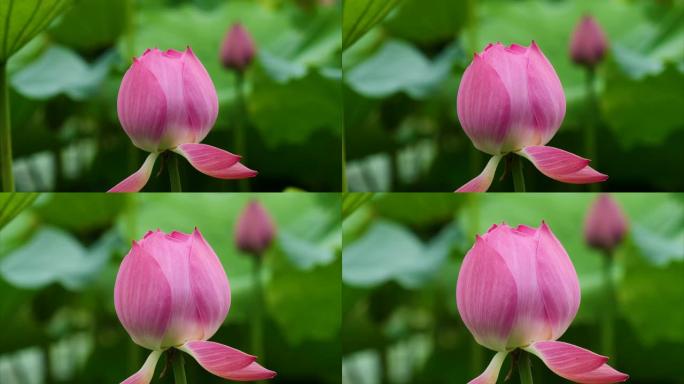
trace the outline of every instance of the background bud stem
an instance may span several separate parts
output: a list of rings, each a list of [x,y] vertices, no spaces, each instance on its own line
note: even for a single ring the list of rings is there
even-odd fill
[[[260,361],[265,361],[265,356],[263,348],[263,301],[261,279],[262,259],[262,255],[260,254],[252,258],[253,262],[252,284],[253,288],[252,317],[251,332],[251,350],[253,354],[259,357]],[[258,381],[258,383],[263,383],[263,381]]]
[[[14,182],[12,170],[12,152],[11,129],[9,94],[9,80],[7,74],[7,67],[5,62],[0,62],[0,176],[1,180],[0,191],[7,192],[14,192]]]
[[[175,349],[170,349],[169,356],[172,360],[172,364],[174,376],[174,384],[187,384],[186,374],[185,372],[183,354],[174,350]]]
[[[522,158],[519,156],[510,153],[509,157],[511,164],[511,169],[514,186],[514,192],[526,192],[523,170]]]
[[[180,178],[178,158],[178,155],[171,152],[167,152],[167,164],[170,180],[171,192],[182,192],[181,182]]]
[[[616,305],[616,301],[613,281],[614,259],[613,250],[606,250],[603,259],[603,277],[604,303],[602,312],[601,333],[601,353],[611,357],[611,362],[616,365],[616,354],[614,346],[614,334]]]
[[[520,384],[532,384],[533,382],[532,374],[531,369],[531,364],[529,356],[529,353],[520,351],[518,362],[518,369],[520,377]]]
[[[242,156],[246,156],[245,126],[247,122],[247,114],[244,91],[244,73],[241,71],[235,71],[235,83],[236,105],[234,135],[236,152]],[[242,192],[249,192],[250,188],[248,179],[240,179],[238,182],[239,190]]]
[[[592,160],[592,166],[596,167],[597,163],[596,138],[596,132],[597,116],[598,112],[596,95],[595,90],[595,69],[589,66],[586,70],[585,95],[586,93],[586,114],[584,126],[584,136],[585,151],[584,156]],[[589,185],[590,191],[596,192],[600,191],[600,183],[593,183]]]

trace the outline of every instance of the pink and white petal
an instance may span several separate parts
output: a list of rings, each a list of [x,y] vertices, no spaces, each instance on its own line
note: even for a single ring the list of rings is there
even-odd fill
[[[252,177],[256,176],[257,172],[249,169],[239,163],[240,156],[231,153],[221,149],[205,144],[184,144],[177,146],[173,151],[185,157],[195,169],[205,174],[216,178],[225,179],[232,179]]]
[[[467,384],[496,384],[502,365],[508,353],[509,352],[498,352],[492,359],[486,369],[481,375],[471,381]]]
[[[475,192],[486,192],[491,185],[496,172],[496,169],[502,157],[503,156],[497,155],[491,158],[488,162],[484,170],[476,177],[455,191],[460,193]]]
[[[131,376],[125,380],[120,383],[122,384],[149,384],[153,377],[155,370],[156,365],[163,351],[155,350],[149,355],[141,369]]]
[[[179,347],[179,349],[189,354],[205,369],[209,372],[217,376],[224,378],[231,379],[233,374],[237,374],[242,370],[247,368],[256,361],[256,357],[245,353],[236,349],[222,344],[209,341],[190,341]]]
[[[457,307],[464,323],[479,344],[496,351],[504,351],[513,325],[516,319],[516,310],[518,305],[517,288],[516,282],[503,257],[482,238],[478,236],[474,245],[465,257],[458,275],[456,293]]]
[[[185,108],[187,115],[187,120],[186,125],[193,134],[193,138],[192,142],[198,143],[202,141],[213,127],[217,119],[219,106],[216,90],[211,78],[203,65],[195,55],[189,46],[182,55],[181,59],[183,63],[182,75],[183,85],[182,89]]]
[[[553,179],[563,182],[571,184],[586,184],[606,181],[608,178],[608,176],[599,172],[588,166],[577,172],[565,175],[560,176]]]
[[[226,376],[221,376],[227,379],[237,381],[251,381],[264,380],[273,378],[278,374],[274,371],[269,370],[254,362],[248,366],[237,371],[232,372]]]
[[[140,169],[107,191],[113,193],[136,192],[140,191],[146,184],[149,180],[156,160],[158,156],[158,153],[150,153],[143,164]]]
[[[553,372],[562,377],[575,382],[586,384],[593,384],[612,383],[625,381],[629,376],[619,372],[606,365],[608,358],[597,354],[588,350],[568,343],[553,341],[543,341],[534,343],[524,349],[529,352],[534,354],[540,358],[547,366]]]
[[[557,148],[546,146],[529,146],[515,153],[530,160],[539,171],[552,179],[567,183],[576,184],[584,184],[604,181],[608,179],[608,176],[600,173],[588,166],[589,160]]]
[[[572,380],[578,383],[585,384],[606,384],[624,382],[629,379],[629,375],[618,371],[611,367],[607,364],[603,364],[602,366],[592,371],[573,376]]]
[[[170,286],[158,262],[135,241],[131,250],[125,257],[122,262],[116,278],[114,290],[114,302],[117,315],[120,321],[135,343],[151,350],[160,348],[162,340],[171,319],[171,309],[172,303]]]
[[[559,175],[571,173],[584,169],[591,161],[558,148],[546,146],[528,146],[517,152],[520,155],[528,159],[543,173],[550,177],[553,175]]]
[[[551,338],[554,340],[560,337],[568,328],[575,316],[580,304],[580,287],[576,271],[566,251],[547,225],[544,221],[537,232],[537,244],[535,257],[537,274],[537,281],[548,323],[551,327]]]
[[[504,83],[495,69],[481,55],[475,54],[473,61],[465,71],[462,77],[457,96],[457,113],[462,127],[477,149],[490,154],[498,154],[511,125],[511,99]]]
[[[231,294],[229,282],[224,269],[216,254],[211,247],[205,240],[196,227],[191,238],[192,238],[189,261],[189,275],[193,277],[190,281],[190,291],[192,295],[194,307],[193,311],[198,318],[197,322],[203,329],[202,339],[206,340],[213,336],[225,319],[230,308]]]

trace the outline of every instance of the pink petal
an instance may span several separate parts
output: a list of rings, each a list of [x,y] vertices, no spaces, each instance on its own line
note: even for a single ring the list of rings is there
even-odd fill
[[[593,203],[585,219],[584,236],[587,243],[592,247],[605,250],[611,250],[619,244],[620,244],[626,233],[628,225],[627,219],[616,201],[609,194],[601,194]]]
[[[205,369],[213,374],[226,379],[241,381],[258,380],[273,378],[277,374],[262,367],[255,362],[256,357],[247,354],[234,348],[217,343],[208,341],[191,341],[178,348],[189,354]]]
[[[234,237],[237,248],[244,252],[259,255],[263,253],[269,246],[272,242],[275,236],[276,229],[272,219],[262,204],[257,200],[252,200],[247,205],[239,217],[235,229]]]
[[[476,54],[474,59],[464,73],[459,87],[457,99],[457,110],[459,119],[464,130],[477,149],[493,155],[499,154],[501,147],[510,127],[511,99],[505,86],[495,69],[480,56]]]
[[[499,374],[502,365],[508,352],[498,352],[492,359],[490,363],[486,369],[481,375],[474,379],[467,384],[496,384]]]
[[[589,384],[597,384],[621,382],[626,381],[629,376],[615,370],[606,364],[608,358],[594,353],[588,350],[568,343],[553,341],[535,342],[524,349],[538,356],[553,372],[562,377],[578,383]]]
[[[203,238],[197,229],[190,235],[178,232],[167,234],[159,230],[147,233],[138,244],[156,260],[170,285],[172,301],[171,318],[162,343],[163,348],[182,344],[190,340],[205,340],[211,337],[223,322],[228,312],[230,304],[230,286],[224,270],[215,253]]]
[[[161,345],[162,339],[170,322],[172,301],[171,294],[171,288],[158,262],[135,241],[131,250],[122,262],[116,278],[114,290],[114,299],[115,307],[118,318],[133,340],[138,344],[149,349],[158,349]]]
[[[253,177],[257,175],[257,172],[249,169],[237,161],[241,158],[239,156],[218,148],[209,145],[201,144],[181,144],[173,151],[185,157],[195,169],[205,174],[216,178],[225,179],[237,179]]]
[[[143,58],[134,60],[133,64],[125,74],[118,93],[117,106],[118,116],[124,130],[136,146],[149,152],[157,151],[167,124],[167,99],[163,88],[157,78],[149,68],[143,64]]]
[[[517,152],[516,153],[530,160],[537,169],[545,175],[555,180],[573,184],[584,184],[605,181],[609,177],[594,170],[588,166],[589,160],[585,159],[566,151],[557,148],[546,146],[528,146]]]
[[[475,244],[465,257],[458,275],[456,294],[458,310],[464,323],[479,344],[494,350],[505,352],[508,338],[515,320],[518,302],[516,282],[503,257],[482,238],[478,236]]]
[[[216,254],[210,246],[204,239],[198,229],[195,229],[192,235],[192,244],[189,262],[190,287],[194,300],[194,312],[203,328],[203,339],[207,339],[214,335],[225,319],[229,311],[231,300],[231,294],[229,282],[224,269]]]
[[[133,192],[138,192],[146,185],[151,175],[158,153],[150,153],[143,164],[140,169],[110,189],[108,192],[114,193]]]
[[[580,290],[578,278],[573,265],[566,251],[544,221],[538,231],[538,243],[536,251],[537,283],[541,294],[548,323],[552,332],[551,339],[558,339],[567,329],[577,313],[580,303]]]
[[[141,369],[131,376],[122,382],[121,384],[148,384],[152,380],[155,370],[156,365],[163,351],[155,350],[149,355]]]
[[[566,110],[566,101],[562,85],[559,78],[551,64],[541,51],[535,42],[533,41],[528,49],[527,82],[529,102],[532,113],[532,127],[538,136],[536,142],[541,145],[548,143],[558,130],[564,118]]]
[[[191,142],[198,143],[202,141],[213,127],[217,119],[219,106],[216,90],[210,76],[203,65],[195,55],[189,46],[180,59],[183,61],[182,80],[182,91],[187,117],[186,127],[193,133],[193,138]]]
[[[460,193],[473,192],[486,192],[491,185],[496,172],[496,169],[502,157],[500,156],[493,156],[488,162],[484,170],[476,177],[455,191]]]
[[[551,327],[547,319],[542,295],[537,280],[537,264],[535,258],[535,254],[538,247],[538,230],[522,228],[512,228],[505,224],[491,227],[487,233],[482,236],[487,245],[496,251],[504,261],[515,282],[516,298],[515,319],[507,343],[507,348],[513,348],[539,340],[545,340],[551,332]]]

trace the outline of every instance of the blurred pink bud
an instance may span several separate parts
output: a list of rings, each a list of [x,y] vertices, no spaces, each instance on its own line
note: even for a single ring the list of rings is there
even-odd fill
[[[590,15],[584,15],[576,26],[571,38],[570,49],[570,56],[575,63],[589,67],[593,67],[603,59],[608,45],[606,37],[600,26],[594,17]]]
[[[607,358],[575,346],[556,341],[567,329],[576,315],[580,301],[580,287],[574,267],[565,250],[546,224],[542,223],[539,228],[523,226],[512,228],[505,224],[492,226],[486,234],[477,237],[476,242],[464,258],[457,282],[456,297],[458,310],[464,323],[479,344],[498,352],[485,372],[470,383],[495,383],[506,354],[519,347],[540,357],[549,368],[557,374],[569,380],[581,382],[591,377],[592,383],[609,383],[627,380],[627,376],[614,370],[605,364]]]
[[[220,51],[220,55],[221,61],[224,67],[241,72],[245,70],[251,63],[255,55],[255,45],[252,38],[247,30],[240,24],[240,23],[236,23],[231,26],[224,39]]]
[[[238,220],[235,232],[235,242],[240,250],[247,253],[259,256],[269,247],[273,240],[276,232],[272,219],[261,203],[255,200],[248,203]]]
[[[171,347],[175,347],[190,354],[207,370],[221,377],[237,380],[248,376],[250,380],[270,378],[276,374],[255,363],[256,357],[223,345],[207,341],[221,326],[229,310],[231,300],[229,283],[224,270],[217,256],[197,229],[191,234],[174,232],[167,234],[160,231],[148,232],[142,240],[133,243],[132,249],[124,259],[117,274],[114,291],[115,308],[118,318],[135,343],[154,351],[141,369],[123,383],[149,383],[161,351]]]
[[[208,134],[214,125],[218,114],[218,98],[212,80],[204,67],[189,47],[183,52],[172,50],[163,52],[157,49],[148,50],[139,58],[135,59],[123,78],[119,91],[117,105],[119,118],[124,130],[131,139],[134,145],[150,153],[142,168],[112,188],[109,192],[136,192],[142,189],[148,181],[159,153],[170,150],[183,156],[199,171],[210,176],[223,179],[238,179],[256,176],[257,172],[247,168],[239,162],[241,157],[224,150],[200,143]]]
[[[627,230],[627,220],[616,201],[609,194],[602,194],[592,203],[585,220],[584,233],[586,243],[594,248],[607,251],[611,251],[622,242]]]
[[[566,102],[562,85],[554,69],[535,42],[528,47],[514,44],[508,47],[501,44],[489,44],[481,54],[476,53],[473,61],[464,72],[458,91],[457,104],[458,117],[465,132],[477,149],[494,156],[483,173],[460,188],[456,192],[484,192],[490,187],[500,157],[512,152],[529,159],[544,175],[563,182],[580,184],[604,181],[608,177],[595,171],[587,165],[589,161],[562,150],[545,146],[553,137],[561,125],[566,111]],[[562,166],[565,159],[572,159],[572,166]]]

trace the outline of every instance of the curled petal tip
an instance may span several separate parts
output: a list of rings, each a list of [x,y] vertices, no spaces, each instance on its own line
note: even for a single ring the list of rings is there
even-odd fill
[[[113,193],[138,192],[144,187],[149,180],[158,154],[152,152],[147,158],[139,170],[134,173],[107,191]]]
[[[501,159],[501,156],[493,156],[489,161],[486,166],[482,173],[459,188],[455,192],[459,193],[476,192],[486,192],[491,185],[495,174],[497,166]]]

